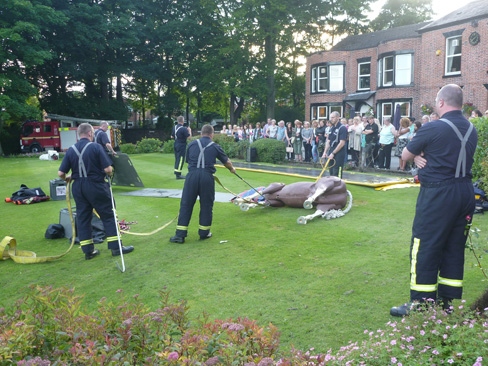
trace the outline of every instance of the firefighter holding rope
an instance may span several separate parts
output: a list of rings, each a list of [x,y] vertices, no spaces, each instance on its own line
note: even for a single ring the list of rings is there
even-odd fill
[[[93,143],[94,135],[94,128],[89,123],[82,123],[78,128],[79,141],[68,150],[59,168],[58,176],[65,181],[72,181],[72,191],[77,210],[77,228],[80,245],[87,261],[100,254],[99,250],[95,249],[92,236],[92,227],[91,223],[94,208],[103,223],[107,237],[108,247],[111,251],[113,256],[120,256],[122,249],[122,254],[127,254],[135,249],[131,246],[119,246],[119,241],[117,228],[118,224],[114,218],[114,210],[110,186],[106,179],[112,172],[111,160],[100,144]],[[66,175],[71,171],[71,176]]]
[[[170,242],[183,244],[187,235],[189,225],[194,205],[198,196],[200,201],[199,229],[198,233],[201,240],[209,239],[212,235],[210,231],[212,222],[213,208],[215,197],[215,184],[213,175],[216,171],[215,165],[216,159],[220,160],[222,163],[230,172],[235,174],[235,169],[220,145],[212,141],[214,130],[212,126],[207,124],[202,127],[201,133],[202,137],[199,139],[191,142],[188,147],[187,153],[188,173],[184,184],[175,236],[170,238]]]

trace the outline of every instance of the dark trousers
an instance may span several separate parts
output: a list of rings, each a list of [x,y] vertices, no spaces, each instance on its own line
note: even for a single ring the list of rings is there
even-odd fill
[[[386,144],[380,144],[380,147],[378,161],[379,168],[383,168],[390,169],[391,163],[391,153],[393,145],[393,143],[385,145]]]
[[[174,173],[176,176],[180,176],[182,172],[185,160],[186,150],[186,143],[183,143],[176,141],[174,145],[175,160],[174,169]]]
[[[76,204],[76,211],[77,233],[83,253],[88,253],[92,252],[94,248],[92,238],[92,223],[93,209],[95,209],[103,224],[107,238],[108,249],[118,249],[117,226],[114,215],[109,184],[105,182],[93,182],[86,178],[75,179],[72,185],[73,196]]]
[[[176,236],[182,237],[186,237],[194,206],[198,196],[200,203],[199,226],[199,235],[203,237],[209,234],[213,215],[213,206],[215,198],[215,185],[213,175],[203,169],[196,169],[190,171],[187,175],[185,181],[180,204],[180,208],[176,233]]]
[[[467,238],[467,225],[470,221],[474,212],[475,202],[473,187],[471,179],[453,179],[453,180],[436,184],[422,184],[417,201],[415,218],[413,223],[410,256],[411,260],[410,291],[411,300],[436,299],[444,298],[451,299],[459,299],[462,295],[462,286],[464,266],[465,245]]]
[[[329,172],[330,176],[334,176],[338,177],[342,179],[343,165],[344,167],[346,152],[345,147],[343,147],[338,153],[337,155],[334,155],[334,161],[332,161],[328,164],[333,164],[333,165],[330,169],[329,167]]]
[[[309,143],[303,143],[303,145],[305,153],[305,157],[304,161],[306,162],[310,162],[312,158],[312,145]]]
[[[374,165],[374,150],[376,146],[376,143],[372,142],[368,143],[367,143],[364,149],[365,159],[365,167],[373,167]]]

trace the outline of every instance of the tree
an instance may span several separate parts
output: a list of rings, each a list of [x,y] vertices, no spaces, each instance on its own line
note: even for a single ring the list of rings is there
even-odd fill
[[[432,4],[432,0],[387,0],[378,16],[369,24],[372,31],[376,31],[396,27],[420,23],[431,19],[433,13]]]
[[[13,124],[18,124],[27,119],[41,118],[41,114],[36,98],[38,92],[29,80],[29,70],[37,65],[41,65],[51,58],[50,45],[43,37],[43,32],[57,25],[65,24],[66,20],[64,15],[52,9],[48,0],[33,0],[29,1],[13,0],[6,0],[0,4],[0,37],[1,41],[0,52],[0,134],[6,134],[4,127]],[[0,154],[4,154],[0,142]]]

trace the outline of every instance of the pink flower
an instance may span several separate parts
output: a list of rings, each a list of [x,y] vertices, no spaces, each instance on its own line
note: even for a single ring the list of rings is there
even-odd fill
[[[169,352],[168,359],[169,360],[178,360],[179,356],[178,352],[174,351],[170,353]]]

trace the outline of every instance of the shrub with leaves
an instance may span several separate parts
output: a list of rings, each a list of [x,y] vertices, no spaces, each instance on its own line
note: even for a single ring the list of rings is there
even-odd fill
[[[214,142],[219,144],[230,159],[239,157],[238,156],[238,151],[237,144],[239,143],[236,143],[233,136],[229,136],[224,134],[216,133],[213,138]]]
[[[483,117],[479,118],[473,118],[469,120],[474,124],[478,134],[478,144],[475,153],[473,166],[472,170],[473,172],[474,178],[481,181],[480,185],[483,190],[488,190],[488,117]]]
[[[16,307],[9,312],[0,308],[0,364],[37,365],[124,365],[179,365],[183,364],[202,365],[258,364],[264,359],[271,359],[278,349],[279,335],[275,326],[261,327],[254,321],[244,318],[211,321],[206,317],[192,326],[188,318],[188,307],[185,301],[174,304],[170,303],[168,291],[161,291],[161,308],[151,311],[135,296],[128,302],[120,291],[120,301],[111,302],[104,298],[99,301],[99,308],[92,316],[82,309],[82,297],[74,295],[74,290],[32,287],[30,294],[17,302]]]
[[[163,144],[159,139],[151,138],[143,138],[143,139],[137,142],[137,146],[136,148],[138,153],[148,153],[159,152],[161,147]]]
[[[137,148],[135,144],[129,143],[125,143],[127,144],[122,144],[119,146],[122,153],[129,154],[134,154],[137,152]]]
[[[161,150],[163,154],[164,153],[173,154],[174,152],[174,140],[171,139],[164,142]]]
[[[251,148],[252,147],[256,148],[258,161],[262,162],[273,163],[273,164],[280,163],[284,161],[286,155],[285,144],[281,141],[273,139],[259,139],[251,144]]]

